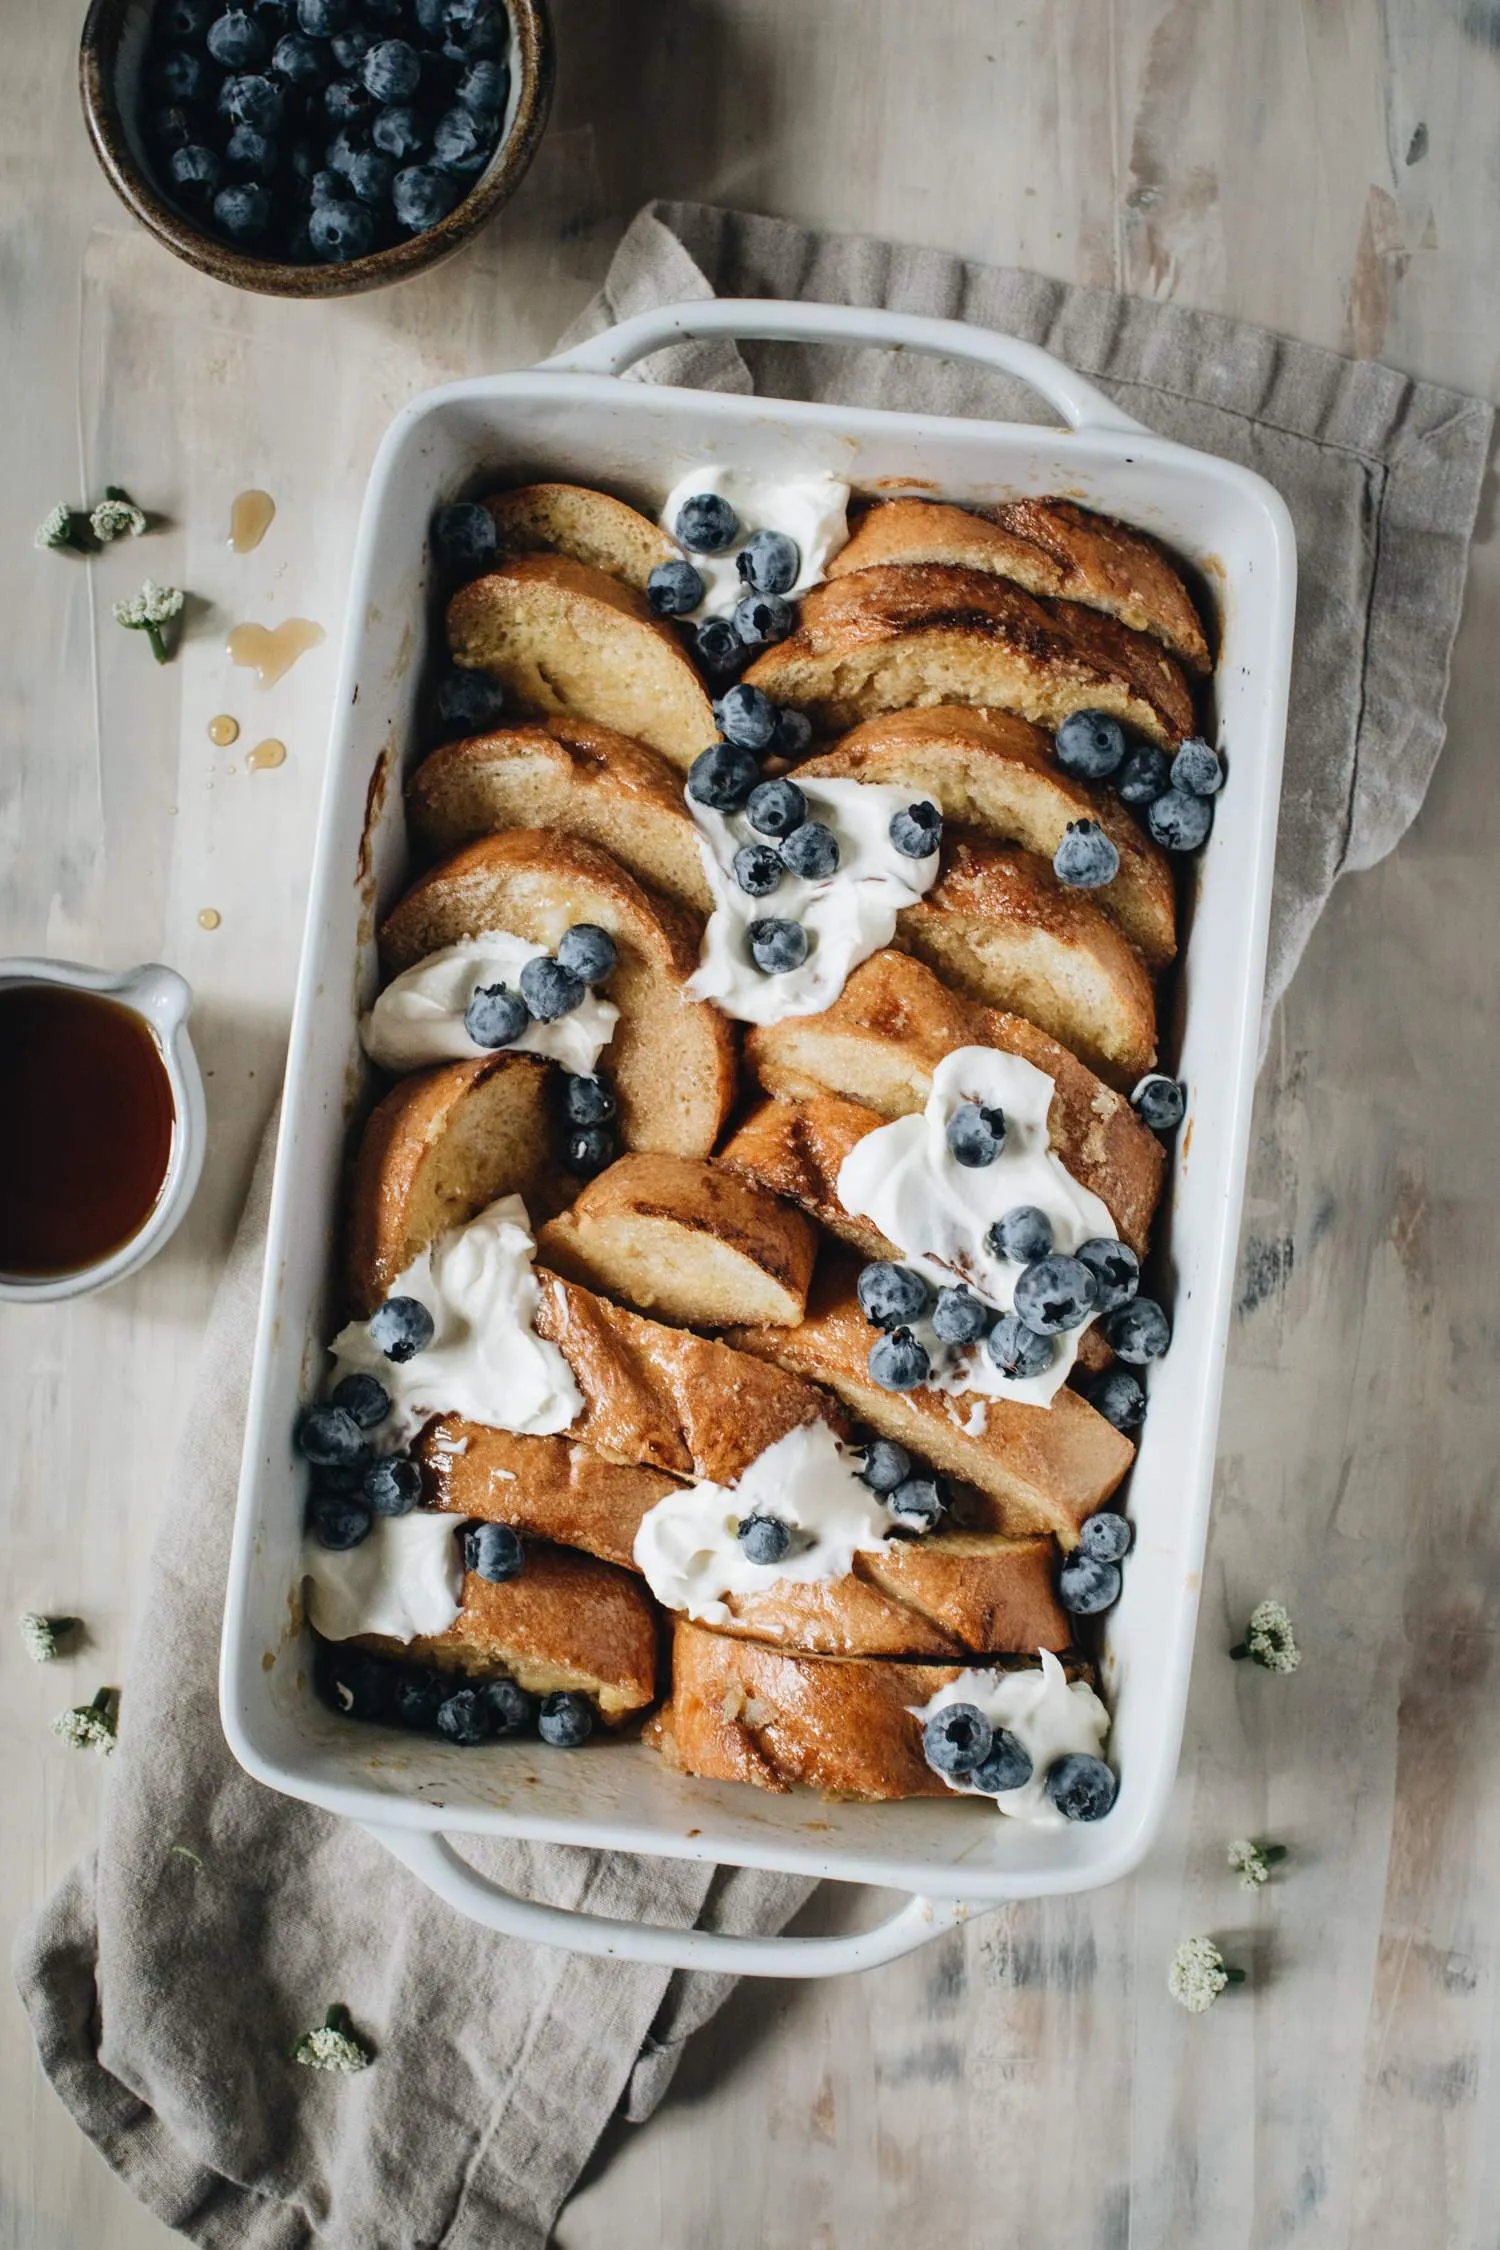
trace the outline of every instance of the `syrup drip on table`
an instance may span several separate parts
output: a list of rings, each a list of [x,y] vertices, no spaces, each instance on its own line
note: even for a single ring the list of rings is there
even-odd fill
[[[276,513],[275,503],[271,496],[262,490],[252,488],[238,494],[232,504],[229,543],[234,552],[241,554],[251,552],[261,543]]]
[[[199,912],[197,919],[200,927],[207,931],[212,931],[221,926],[221,914],[213,908],[205,908]]]
[[[273,629],[251,622],[239,624],[230,633],[225,647],[233,664],[256,670],[259,687],[266,689],[277,683],[303,654],[321,644],[326,636],[323,628],[312,620],[292,617]]]
[[[287,754],[285,744],[277,738],[268,738],[255,746],[247,755],[245,762],[246,770],[250,772],[274,769],[284,764]]]
[[[209,721],[207,732],[210,740],[215,746],[224,747],[232,745],[238,738],[240,731],[238,722],[229,714],[219,714]]]

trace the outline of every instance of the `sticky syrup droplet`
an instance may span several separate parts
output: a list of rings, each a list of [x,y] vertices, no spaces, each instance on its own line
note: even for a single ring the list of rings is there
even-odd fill
[[[271,496],[262,490],[252,488],[238,494],[232,504],[229,543],[234,552],[242,554],[252,551],[261,543],[276,513],[275,503]]]
[[[205,908],[199,912],[197,919],[200,927],[210,931],[218,928],[221,923],[221,914],[213,908]]]
[[[284,764],[287,754],[284,742],[277,738],[267,738],[253,748],[247,755],[245,762],[247,771],[251,772],[274,769]]]
[[[321,625],[303,618],[290,618],[274,629],[250,622],[239,624],[230,632],[226,644],[227,653],[234,664],[256,671],[260,688],[265,689],[275,685],[303,654],[321,644],[326,636]]]
[[[230,746],[237,740],[240,730],[237,720],[229,714],[219,714],[210,720],[207,731],[211,742],[220,747]]]

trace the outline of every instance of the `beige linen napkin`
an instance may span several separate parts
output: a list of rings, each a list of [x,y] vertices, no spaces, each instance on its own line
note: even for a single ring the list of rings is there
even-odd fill
[[[612,2113],[646,2117],[667,2086],[687,2036],[720,2005],[731,1980],[592,1961],[491,1936],[442,1906],[356,1829],[253,1784],[230,1759],[216,1716],[216,1656],[270,1178],[264,1154],[211,1325],[181,1456],[169,1491],[95,1859],[76,1871],[19,1936],[15,1967],[44,2068],[82,2127],[141,2200],[199,2244],[282,2250],[319,2242],[344,2250],[538,2250]],[[667,299],[720,294],[818,297],[963,317],[1049,345],[1157,430],[1255,465],[1282,489],[1297,523],[1302,564],[1298,651],[1273,931],[1270,999],[1280,994],[1335,877],[1388,852],[1417,809],[1442,739],[1441,706],[1491,422],[1483,404],[1213,317],[886,244],[820,236],[774,221],[694,206],[654,206],[638,215],[579,333]],[[468,1845],[481,1871],[546,1901],[609,1914],[743,1931],[780,1928],[807,1890],[791,1879],[545,1847]],[[975,368],[896,355],[766,346],[680,346],[643,371],[647,378],[973,414],[1035,415],[1035,402]],[[379,2051],[374,2068],[344,2079],[294,2067],[288,2049],[337,2000]]]

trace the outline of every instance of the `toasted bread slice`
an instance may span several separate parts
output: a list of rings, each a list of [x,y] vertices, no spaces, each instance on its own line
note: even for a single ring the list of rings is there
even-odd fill
[[[620,1723],[649,1706],[656,1697],[657,1619],[651,1599],[639,1580],[590,1555],[559,1546],[528,1543],[523,1570],[515,1577],[497,1585],[470,1571],[464,1574],[460,1614],[444,1632],[403,1643],[377,1635],[359,1636],[353,1645],[471,1677],[507,1676],[535,1695],[572,1690],[589,1696],[607,1722]]]
[[[742,1327],[729,1332],[733,1345],[829,1389],[878,1433],[901,1443],[946,1474],[971,1483],[993,1505],[988,1527],[1016,1536],[1051,1532],[1066,1549],[1076,1545],[1079,1527],[1118,1487],[1134,1456],[1134,1446],[1076,1392],[1064,1387],[1046,1407],[921,1388],[904,1393],[883,1390],[868,1374],[868,1357],[875,1335],[854,1294],[858,1262],[840,1251],[821,1258],[806,1319],[800,1328]]]
[[[828,581],[803,597],[798,630],[754,661],[744,677],[778,703],[799,707],[824,732],[841,732],[885,710],[953,703],[999,706],[1052,729],[1079,709],[1101,709],[1163,746],[1174,747],[1194,729],[1193,701],[1180,668],[1159,644],[1077,604],[1043,602],[991,573],[933,564],[869,569]]]
[[[433,951],[488,930],[502,929],[552,950],[570,925],[584,920],[602,926],[616,942],[619,962],[605,989],[622,1014],[603,1062],[617,1092],[621,1135],[627,1147],[705,1156],[715,1143],[737,1087],[734,1034],[719,1010],[688,998],[684,987],[698,959],[698,927],[685,910],[649,892],[604,851],[579,839],[524,828],[474,842],[426,873],[396,906],[380,931],[383,958],[390,973],[398,973]]]
[[[684,771],[718,735],[709,698],[681,642],[671,628],[653,616],[643,596],[597,569],[559,554],[524,555],[462,587],[447,607],[447,633],[456,662],[498,675],[520,709],[538,714],[567,713],[603,724],[644,743]]]
[[[657,1154],[627,1154],[586,1186],[570,1207],[538,1234],[539,1256],[551,1269],[658,1319],[723,1328],[743,1319],[793,1326],[803,1317],[817,1246],[816,1229],[803,1216],[751,1181],[710,1161]]]
[[[1176,911],[1173,878],[1165,856],[1109,789],[1093,790],[1057,766],[1048,737],[1011,713],[976,707],[946,705],[884,714],[854,729],[827,753],[798,768],[810,778],[845,778],[906,786],[937,803],[947,823],[974,830],[997,842],[1013,842],[1050,860],[1071,820],[1097,820],[1119,852],[1120,868],[1112,881],[1089,896],[1116,923],[1152,970],[1166,966],[1176,952]]]
[[[507,558],[540,552],[565,555],[644,592],[651,570],[663,562],[681,558],[681,549],[665,532],[634,508],[598,490],[564,483],[540,483],[505,490],[488,497],[484,503],[495,523],[500,554]]]
[[[994,572],[1038,596],[1068,599],[1111,615],[1128,628],[1156,638],[1193,673],[1206,673],[1211,662],[1202,623],[1182,578],[1164,550],[1145,534],[1062,499],[1022,500],[976,511],[914,497],[877,503],[868,508],[826,574],[830,579],[870,567],[933,563]]]
[[[684,802],[681,776],[654,752],[607,728],[570,717],[513,726],[443,746],[423,761],[407,786],[406,805],[412,837],[430,857],[482,836],[517,826],[566,834],[601,847],[639,880],[705,916],[712,910],[713,896],[704,868],[698,830]]]
[[[677,1482],[659,1470],[608,1461],[566,1436],[543,1437],[515,1435],[450,1416],[431,1424],[414,1448],[422,1469],[426,1504],[459,1516],[505,1523],[525,1536],[577,1548],[634,1572],[634,1543],[642,1518]]]
[[[990,1006],[1014,1012],[1055,1037],[1105,1080],[1129,1088],[1156,1061],[1156,1012],[1152,982],[1138,954],[1088,893],[1061,884],[1041,856],[958,833],[946,839],[938,883],[897,918],[897,941],[939,972],[949,987]]]
[[[888,948],[854,970],[836,1004],[822,1014],[752,1029],[745,1057],[764,1090],[786,1101],[832,1094],[863,1104],[885,1119],[910,1114],[925,1107],[935,1066],[948,1054],[965,1045],[994,1045],[1022,1056],[1055,1081],[1048,1122],[1050,1140],[1073,1177],[1105,1201],[1124,1240],[1143,1255],[1165,1168],[1163,1146],[1136,1115],[1125,1098],[1093,1075],[1056,1041],[1019,1016],[978,1006],[951,993],[926,965]]]
[[[856,1552],[852,1572],[842,1579],[805,1582],[782,1579],[755,1593],[724,1596],[735,1621],[719,1630],[809,1652],[847,1656],[954,1657],[1068,1648],[1073,1628],[1054,1591],[1055,1542],[1045,1537],[1015,1539],[984,1532],[946,1531],[918,1538],[895,1540],[882,1550]]]

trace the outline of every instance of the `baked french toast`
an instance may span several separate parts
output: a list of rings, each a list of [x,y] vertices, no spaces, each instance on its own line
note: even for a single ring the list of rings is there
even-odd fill
[[[652,569],[681,555],[676,543],[650,520],[613,496],[583,486],[552,482],[516,487],[488,496],[484,503],[496,527],[499,554],[508,559],[537,552],[564,555],[644,592]]]

